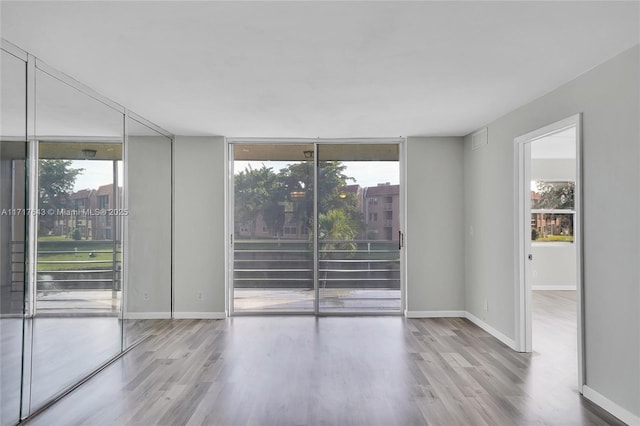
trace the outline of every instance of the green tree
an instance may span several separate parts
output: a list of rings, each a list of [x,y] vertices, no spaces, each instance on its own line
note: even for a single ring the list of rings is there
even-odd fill
[[[72,168],[72,160],[40,160],[39,165],[39,209],[47,210],[52,209],[56,210],[67,207],[74,185],[78,175],[80,175],[85,170],[81,168]],[[39,224],[39,229],[40,233],[45,234],[49,233],[53,228],[54,224],[54,215],[46,215],[40,217]]]
[[[313,184],[314,168],[312,161],[289,164],[277,173],[263,165],[258,170],[249,166],[244,170],[235,175],[235,215],[236,223],[249,222],[251,237],[255,236],[256,223],[260,214],[272,233],[282,235],[284,223],[294,223],[310,229],[313,225],[314,203]],[[345,174],[346,166],[338,161],[321,162],[319,170],[319,212],[324,213],[333,210],[342,210],[356,236],[362,228],[364,222],[360,211],[356,193],[346,191],[347,182],[355,180]]]
[[[532,208],[541,209],[574,209],[574,204],[575,182],[555,182],[537,181],[536,184],[538,199],[533,203]]]
[[[253,238],[255,235],[257,218],[272,201],[273,194],[276,184],[276,175],[271,168],[266,167],[263,163],[262,168],[254,169],[250,165],[244,170],[235,175],[235,218],[236,222],[248,222],[250,225],[250,233]]]
[[[320,260],[330,260],[334,258],[342,259],[345,257],[353,257],[354,252],[357,248],[357,243],[354,241],[358,233],[358,227],[347,215],[343,209],[332,209],[327,212],[319,214],[318,221],[318,236],[321,251],[319,254]],[[326,281],[328,273],[328,268],[325,268],[323,283],[323,288],[326,288]]]
[[[357,249],[357,243],[354,241],[357,235],[357,226],[351,221],[343,210],[332,209],[325,214],[319,214],[318,222],[319,226],[319,240],[322,242],[323,250],[333,251],[334,250],[341,250],[352,251]]]
[[[357,195],[345,189],[350,182],[355,182],[354,178],[345,174],[346,166],[339,161],[321,161],[318,171],[318,209],[320,213],[328,212],[332,210],[340,209],[344,212],[357,233],[359,232],[363,225],[362,215],[359,209]],[[313,195],[313,162],[304,162],[290,165],[280,171],[279,178],[284,184],[283,189],[288,201],[294,202],[297,207],[294,211],[294,220],[311,228],[314,211]],[[296,195],[295,199],[292,194]]]

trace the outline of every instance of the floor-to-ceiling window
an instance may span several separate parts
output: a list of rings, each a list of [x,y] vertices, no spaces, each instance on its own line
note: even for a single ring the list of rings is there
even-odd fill
[[[399,313],[401,309],[401,230],[402,222],[400,174],[400,142],[341,143],[334,141],[316,141],[312,143],[259,143],[248,141],[231,143],[230,150],[232,175],[230,191],[231,209],[232,265],[230,269],[231,305],[234,313]]]
[[[234,293],[233,302],[235,312],[313,312],[315,308],[314,266],[314,248],[312,240],[314,205],[314,144],[287,144],[281,145],[259,144],[236,144],[233,150],[233,283]]]
[[[399,144],[319,144],[318,149],[318,258],[319,312],[331,313],[349,312],[399,312],[401,308],[401,264],[400,260],[401,222]]]

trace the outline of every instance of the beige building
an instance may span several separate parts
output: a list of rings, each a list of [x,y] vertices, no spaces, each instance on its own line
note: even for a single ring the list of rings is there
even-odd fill
[[[374,240],[395,240],[400,230],[399,214],[400,210],[399,191],[399,185],[393,185],[387,183],[372,187],[368,187],[363,190],[363,213],[366,226],[366,238]]]
[[[69,207],[57,213],[53,230],[53,235],[66,236],[71,237],[77,228],[79,230],[81,239],[94,240],[110,240],[113,236],[113,216],[109,211],[116,208],[113,188],[113,184],[101,185],[98,189],[84,189],[73,193],[70,197]]]

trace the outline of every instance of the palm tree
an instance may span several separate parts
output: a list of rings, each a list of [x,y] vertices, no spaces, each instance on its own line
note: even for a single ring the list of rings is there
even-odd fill
[[[319,242],[323,245],[319,253],[319,259],[324,260],[328,260],[338,258],[346,252],[346,257],[353,257],[354,252],[357,248],[357,244],[354,240],[358,232],[358,228],[347,216],[343,210],[333,209],[324,213],[320,213],[318,218],[319,230]],[[326,286],[328,270],[325,270],[323,282],[323,290]]]

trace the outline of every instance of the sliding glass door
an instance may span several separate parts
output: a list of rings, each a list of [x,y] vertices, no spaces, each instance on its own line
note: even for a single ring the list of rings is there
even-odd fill
[[[237,145],[233,148],[233,217],[233,303],[235,312],[314,312],[314,258],[311,240],[313,222],[314,202],[313,184],[314,180],[313,145]]]
[[[401,311],[400,278],[400,212],[399,157],[397,144],[327,144],[318,146],[318,246],[319,312],[397,312]]]
[[[338,143],[323,141],[311,143],[284,144],[239,142],[230,145],[232,176],[230,193],[232,222],[230,303],[233,313],[401,313],[401,263],[400,249],[401,221],[399,143]]]

